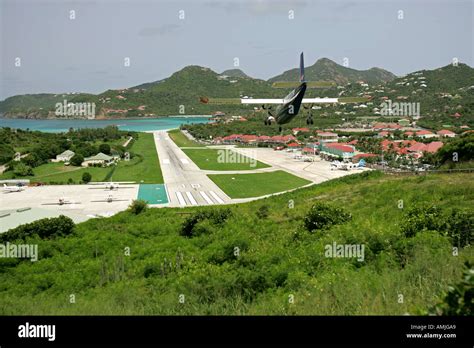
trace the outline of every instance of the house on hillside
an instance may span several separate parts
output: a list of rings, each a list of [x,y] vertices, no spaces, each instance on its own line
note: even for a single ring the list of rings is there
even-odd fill
[[[456,135],[456,133],[452,132],[453,131],[443,129],[443,130],[438,131],[437,134],[441,137],[447,137],[454,138]]]
[[[70,150],[67,150],[56,156],[56,158],[55,162],[70,162],[71,158],[76,154],[74,152]]]
[[[431,138],[437,138],[438,136],[439,135],[431,132],[432,131],[424,130],[420,130],[422,131],[418,131],[415,133],[417,137],[426,139]]]
[[[338,136],[336,133],[328,132],[317,132],[317,137],[320,142],[337,142],[338,140]]]
[[[81,166],[85,167],[92,166],[96,165],[109,166],[113,164],[117,161],[119,157],[117,156],[110,156],[101,152],[96,155],[90,157],[86,157],[82,163]]]

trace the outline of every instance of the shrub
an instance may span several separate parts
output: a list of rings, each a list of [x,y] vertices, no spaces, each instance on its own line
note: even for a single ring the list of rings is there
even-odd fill
[[[444,213],[440,208],[433,205],[427,206],[416,206],[408,210],[401,225],[401,230],[406,237],[414,237],[418,232],[425,231],[436,231],[450,238],[451,242],[455,246],[463,247],[470,244],[474,240],[473,235],[474,217],[468,212],[454,208],[448,213]]]
[[[332,206],[322,202],[319,202],[312,206],[312,207],[306,215],[304,219],[304,224],[307,230],[311,232],[315,230],[320,230],[334,225],[343,223],[351,219],[351,214],[347,212],[341,208]]]
[[[144,271],[144,277],[147,278],[151,276],[152,276],[160,274],[160,268],[158,265],[154,264],[149,264],[145,266]]]
[[[33,171],[31,167],[21,162],[18,162],[14,167],[13,171],[14,175],[19,176],[32,176],[34,175]]]
[[[444,224],[441,213],[441,209],[433,205],[427,206],[415,206],[409,209],[406,213],[403,221],[401,225],[401,229],[406,237],[411,237],[415,236],[418,232],[423,231],[431,230],[432,231],[438,231],[441,229],[445,229],[441,226]]]
[[[468,262],[466,262],[462,280],[454,286],[450,286],[447,293],[441,302],[436,305],[435,307],[430,309],[430,314],[454,316],[470,316],[474,315],[474,267]]]
[[[28,236],[32,236],[36,235],[43,239],[51,237],[64,236],[68,235],[72,233],[75,225],[73,221],[68,217],[62,215],[56,218],[49,218],[43,219],[27,224],[21,225],[2,234],[0,234],[0,241],[4,242],[9,241],[26,238]]]
[[[232,211],[228,208],[225,209],[204,211],[199,211],[195,213],[184,221],[181,228],[180,235],[188,237],[196,236],[202,234],[203,229],[197,228],[197,224],[207,219],[213,225],[221,225],[232,215]]]
[[[143,212],[148,208],[148,204],[146,201],[142,200],[133,200],[130,206],[129,207],[129,211],[134,214],[137,215]]]
[[[82,180],[85,184],[89,183],[92,179],[92,177],[90,173],[86,172],[82,174]]]
[[[70,163],[74,166],[81,166],[82,162],[84,161],[84,157],[80,154],[76,154],[71,158]]]
[[[268,217],[269,215],[269,209],[268,205],[263,205],[257,210],[256,215],[259,219],[263,219]]]
[[[453,245],[455,246],[464,247],[470,244],[474,241],[474,217],[471,213],[454,208],[450,212],[445,219],[446,221],[446,225],[447,233],[449,236]]]

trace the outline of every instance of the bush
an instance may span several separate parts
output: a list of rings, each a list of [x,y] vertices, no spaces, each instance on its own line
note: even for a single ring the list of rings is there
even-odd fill
[[[2,234],[0,234],[0,241],[5,242],[20,239],[24,239],[27,237],[36,235],[43,239],[51,237],[64,236],[68,235],[72,233],[75,225],[73,221],[68,217],[62,215],[56,218],[49,218],[43,219],[27,224],[21,225]]]
[[[446,223],[446,227],[447,233],[450,238],[453,245],[455,246],[464,247],[474,242],[474,217],[471,213],[457,209],[452,209],[450,213],[445,218]]]
[[[159,275],[160,273],[160,268],[158,265],[154,264],[149,264],[145,266],[144,271],[144,276],[145,278],[149,278],[151,276]]]
[[[195,213],[184,221],[181,228],[180,235],[188,237],[196,236],[201,234],[205,231],[201,228],[197,228],[198,223],[206,220],[210,220],[210,223],[214,225],[222,225],[232,214],[230,209],[226,208],[226,209],[204,211],[199,211]]]
[[[256,215],[259,219],[263,219],[268,217],[269,215],[269,209],[268,205],[263,205],[257,210]]]
[[[82,162],[84,161],[84,157],[80,154],[76,154],[71,158],[70,163],[74,166],[81,166]]]
[[[334,225],[343,223],[351,219],[351,214],[347,212],[341,208],[332,206],[322,202],[318,202],[312,207],[306,215],[304,219],[304,224],[307,230],[311,232],[315,230],[320,230]]]
[[[82,174],[82,180],[85,184],[89,183],[92,179],[92,177],[90,173],[86,172]]]
[[[439,208],[433,205],[428,206],[416,206],[408,210],[401,225],[401,230],[406,237],[414,237],[418,232],[427,231],[436,231],[450,238],[451,242],[455,246],[463,247],[473,242],[473,235],[474,217],[468,212],[454,208],[449,213],[445,213]]]
[[[448,288],[448,292],[440,303],[430,310],[430,314],[453,316],[470,316],[474,315],[474,267],[468,262],[466,262],[462,280],[457,284]]]
[[[18,162],[14,167],[13,171],[14,175],[19,176],[32,176],[34,175],[33,171],[31,167],[21,162]]]
[[[137,215],[141,213],[146,211],[148,207],[148,203],[146,201],[142,200],[133,200],[133,201],[129,207],[129,211],[134,214]]]
[[[429,230],[434,231],[444,230],[443,226],[444,224],[440,208],[433,205],[428,206],[415,206],[409,209],[406,213],[403,221],[401,225],[401,229],[406,237],[411,237],[415,236],[418,232],[423,231]]]

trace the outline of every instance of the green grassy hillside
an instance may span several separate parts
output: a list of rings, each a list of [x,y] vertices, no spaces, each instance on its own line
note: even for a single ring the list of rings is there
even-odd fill
[[[393,80],[396,76],[390,72],[379,68],[373,68],[366,70],[357,70],[340,65],[331,60],[326,58],[321,58],[312,65],[305,68],[305,77],[307,81],[332,81],[341,84],[353,83],[361,80],[373,84],[381,83]],[[270,82],[285,81],[299,81],[299,68],[295,68],[287,71],[282,74],[269,79]]]
[[[350,176],[282,195],[241,205],[230,206],[227,212],[216,208],[150,209],[138,215],[126,211],[108,219],[94,219],[76,226],[74,234],[45,240],[34,237],[27,238],[26,242],[39,244],[39,262],[0,259],[0,315],[63,314],[143,314],[147,315],[232,314],[294,315],[299,314],[356,315],[423,313],[437,302],[449,285],[459,282],[463,262],[474,258],[472,247],[459,248],[459,256],[453,256],[452,241],[444,233],[418,230],[409,234],[401,232],[408,220],[419,226],[414,219],[407,220],[407,212],[414,206],[436,205],[446,215],[454,209],[461,209],[472,216],[474,203],[474,180],[467,174],[394,177],[375,173]],[[304,217],[316,201],[344,209],[352,217],[347,221],[311,233],[305,228]],[[325,246],[334,243],[365,244],[365,259],[361,262],[354,259],[325,257]],[[75,295],[75,303],[70,303],[70,295]]]

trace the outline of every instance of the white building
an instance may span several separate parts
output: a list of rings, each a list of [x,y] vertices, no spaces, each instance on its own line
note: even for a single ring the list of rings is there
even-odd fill
[[[55,162],[70,162],[71,158],[76,154],[74,152],[70,150],[67,150],[62,153],[56,156],[56,158]]]

